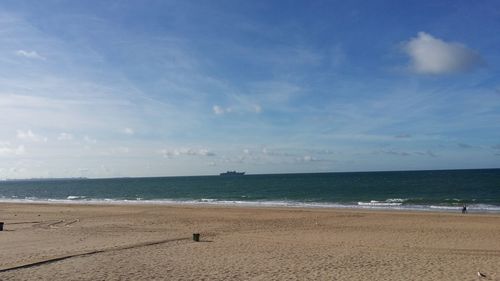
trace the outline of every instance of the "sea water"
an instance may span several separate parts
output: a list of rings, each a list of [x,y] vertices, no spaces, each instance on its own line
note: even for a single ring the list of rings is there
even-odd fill
[[[443,170],[421,171],[375,172],[284,174],[229,176],[155,177],[151,178],[74,179],[14,180],[0,182],[0,201],[5,202],[97,203],[150,204],[191,204],[249,206],[271,206],[325,208],[356,208],[435,211],[458,211],[466,203],[470,212],[491,212],[500,213],[500,169],[479,169],[477,170]]]

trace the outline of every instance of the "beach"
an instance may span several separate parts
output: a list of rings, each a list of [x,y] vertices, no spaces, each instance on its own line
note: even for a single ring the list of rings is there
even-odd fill
[[[133,204],[115,205],[0,203],[0,221],[5,222],[4,231],[0,232],[0,280],[478,280],[478,270],[488,276],[482,280],[500,280],[500,214],[467,214],[439,212],[410,212],[339,209],[301,208],[275,208]],[[192,241],[193,233],[200,233],[200,242]]]

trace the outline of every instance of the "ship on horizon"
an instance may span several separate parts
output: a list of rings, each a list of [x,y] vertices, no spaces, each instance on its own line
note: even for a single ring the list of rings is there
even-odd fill
[[[220,176],[240,176],[245,175],[245,172],[244,172],[229,171],[222,173],[220,173]]]

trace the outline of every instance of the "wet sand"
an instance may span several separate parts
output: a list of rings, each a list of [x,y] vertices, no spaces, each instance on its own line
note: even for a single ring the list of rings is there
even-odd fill
[[[0,207],[0,220],[5,222],[4,231],[0,232],[0,280],[479,280],[500,280],[500,215],[378,211],[323,209],[241,208],[197,206],[110,205],[9,204],[2,203]],[[201,242],[192,241],[192,233],[201,233]],[[485,273],[487,278],[478,278],[477,271]]]

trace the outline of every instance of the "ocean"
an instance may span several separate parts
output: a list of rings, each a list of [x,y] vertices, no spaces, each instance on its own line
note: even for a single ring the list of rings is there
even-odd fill
[[[326,208],[348,208],[432,211],[458,211],[466,203],[470,212],[489,212],[500,213],[500,169],[478,169],[476,170],[440,170],[418,171],[377,172],[324,173],[227,176],[204,176],[140,178],[25,180],[16,180],[0,181],[0,202],[11,202],[79,203],[134,204],[198,204],[211,205]]]

